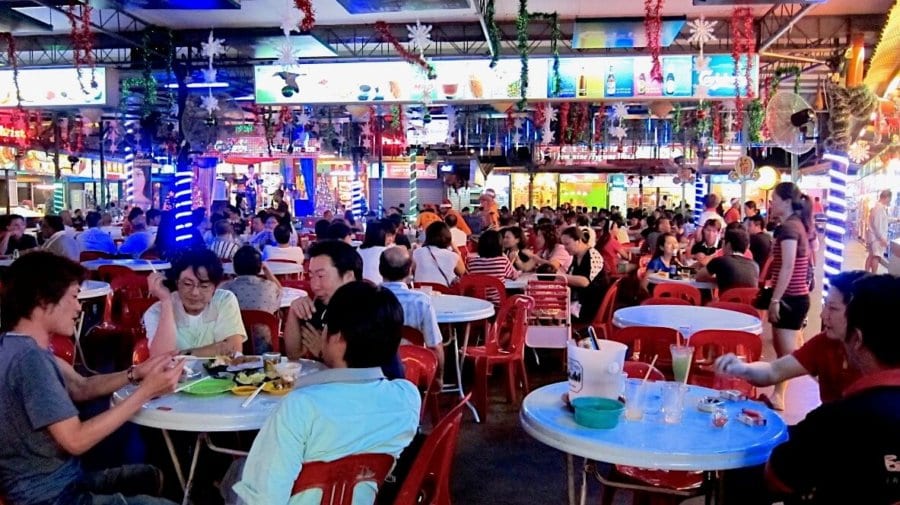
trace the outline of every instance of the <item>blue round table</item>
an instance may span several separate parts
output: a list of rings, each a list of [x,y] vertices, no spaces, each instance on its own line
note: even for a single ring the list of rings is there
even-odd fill
[[[740,468],[766,463],[773,448],[787,440],[787,426],[777,414],[760,403],[751,401],[725,402],[729,421],[723,428],[714,428],[711,423],[711,414],[699,411],[696,406],[698,399],[708,395],[718,395],[717,391],[692,385],[686,395],[683,420],[677,424],[665,424],[661,413],[645,415],[642,420],[632,421],[622,418],[615,428],[607,430],[585,428],[575,423],[573,413],[563,401],[563,394],[568,392],[568,382],[561,382],[538,388],[525,398],[520,414],[520,422],[527,433],[538,441],[569,454],[607,463],[665,470],[696,471],[714,471]],[[762,413],[768,423],[764,426],[749,426],[736,419],[745,406]],[[570,501],[574,501],[573,482],[573,464],[569,463]],[[651,405],[658,396],[660,383],[655,383],[656,391],[650,393]]]

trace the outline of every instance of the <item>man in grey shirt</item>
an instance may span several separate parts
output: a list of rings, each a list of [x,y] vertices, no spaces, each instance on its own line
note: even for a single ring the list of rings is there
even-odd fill
[[[733,288],[744,287],[757,287],[759,278],[759,267],[755,261],[745,256],[749,243],[749,235],[740,225],[736,226],[730,225],[726,230],[723,242],[722,256],[713,257],[697,274],[696,279],[701,282],[716,282],[721,293]]]
[[[281,308],[281,285],[262,260],[260,252],[252,246],[247,245],[238,249],[233,258],[233,265],[236,277],[222,284],[219,288],[234,292],[241,310],[258,310],[273,314]],[[271,350],[271,336],[268,328],[258,325],[258,328],[251,328],[249,337],[253,339],[254,349],[258,352],[266,352]],[[265,278],[259,276],[261,271]]]

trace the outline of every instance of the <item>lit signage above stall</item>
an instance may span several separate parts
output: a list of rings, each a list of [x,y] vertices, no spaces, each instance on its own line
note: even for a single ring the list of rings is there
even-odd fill
[[[74,68],[20,69],[18,78],[23,107],[73,107],[118,105],[118,80],[114,79],[111,70],[98,66],[93,73],[88,69],[83,69],[80,77],[83,87],[79,83],[78,71]],[[16,88],[13,79],[13,70],[0,71],[0,108],[17,106]],[[96,86],[91,85],[92,77]]]
[[[15,127],[2,124],[0,124],[0,144],[17,144],[28,137],[25,129]]]

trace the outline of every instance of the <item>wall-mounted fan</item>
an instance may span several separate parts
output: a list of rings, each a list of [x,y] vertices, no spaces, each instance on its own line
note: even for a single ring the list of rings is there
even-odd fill
[[[772,140],[777,146],[794,155],[802,155],[815,147],[818,134],[817,118],[813,109],[801,96],[791,92],[779,91],[772,96],[766,109],[765,121]]]

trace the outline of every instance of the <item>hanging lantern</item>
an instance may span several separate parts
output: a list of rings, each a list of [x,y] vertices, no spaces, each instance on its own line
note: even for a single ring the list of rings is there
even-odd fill
[[[674,107],[671,101],[665,100],[657,100],[659,101],[654,101],[649,104],[649,109],[652,115],[658,118],[663,118],[667,117]]]

